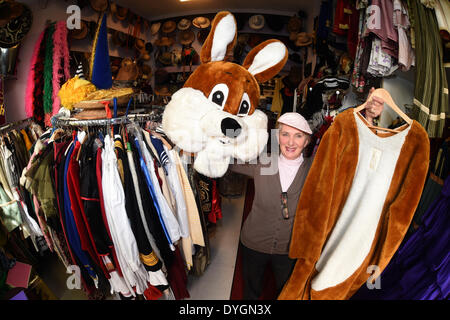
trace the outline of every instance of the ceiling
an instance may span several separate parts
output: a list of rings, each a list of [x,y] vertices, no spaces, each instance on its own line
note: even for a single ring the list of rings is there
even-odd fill
[[[315,12],[319,1],[313,0],[192,0],[184,2],[177,0],[161,0],[157,1],[141,0],[115,0],[117,4],[128,8],[132,11],[150,20],[157,20],[185,15],[193,15],[203,13],[215,13],[221,10],[228,10],[234,12],[243,12],[268,13],[284,15],[292,15],[301,10],[305,12]]]

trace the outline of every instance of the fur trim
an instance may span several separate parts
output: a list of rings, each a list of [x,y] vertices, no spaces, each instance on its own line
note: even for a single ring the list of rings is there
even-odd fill
[[[30,63],[30,71],[29,69],[27,84],[25,96],[25,109],[27,118],[33,116],[34,92],[35,84],[34,77],[35,79],[35,66],[38,60],[39,53],[45,33],[44,29],[39,36],[34,48]]]

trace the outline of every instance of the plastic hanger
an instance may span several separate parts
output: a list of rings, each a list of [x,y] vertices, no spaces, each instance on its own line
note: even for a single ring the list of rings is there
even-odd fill
[[[413,120],[406,115],[395,103],[392,98],[390,94],[387,90],[382,88],[378,88],[372,92],[364,103],[354,109],[355,113],[359,112],[365,109],[367,104],[373,96],[379,97],[397,113],[408,125],[412,124]],[[402,131],[398,129],[392,129],[386,128],[370,125],[368,125],[368,128],[396,133]]]

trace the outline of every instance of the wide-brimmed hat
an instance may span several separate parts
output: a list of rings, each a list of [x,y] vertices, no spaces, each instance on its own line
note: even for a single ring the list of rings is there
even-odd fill
[[[157,34],[160,29],[161,25],[161,22],[156,22],[158,23],[153,23],[150,28],[151,32],[152,36],[153,35]]]
[[[161,30],[164,33],[169,33],[173,32],[176,28],[177,24],[172,20],[168,20],[163,23]]]
[[[305,32],[302,32],[298,34],[295,41],[295,45],[298,47],[307,46],[311,44],[313,39],[312,35]]]
[[[155,45],[160,47],[163,46],[167,46],[169,47],[173,45],[174,43],[174,39],[170,37],[161,37],[155,41]]]
[[[119,70],[115,80],[123,80],[127,81],[132,80],[136,80],[139,74],[139,71],[136,63],[130,58],[124,58],[121,63],[121,66]]]
[[[200,17],[196,17],[192,22],[192,24],[196,27],[200,29],[208,28],[210,25],[210,20],[208,18],[201,16]]]
[[[155,86],[155,90],[154,90],[156,95],[161,96],[170,96],[171,94],[169,90],[169,86],[166,84],[162,84],[164,85],[159,85]]]
[[[145,41],[141,39],[136,38],[134,44],[135,48],[139,51],[141,51],[145,49]]]
[[[84,39],[88,33],[88,27],[85,21],[81,20],[80,23],[80,29],[73,29],[69,31],[71,38],[79,40],[82,39]]]
[[[180,32],[178,36],[179,36],[179,42],[183,45],[187,45],[191,44],[194,40],[195,39],[195,35],[193,31],[191,30],[186,30],[181,32]]]
[[[259,30],[263,28],[265,23],[265,19],[263,15],[254,15],[249,18],[249,26],[254,30]]]
[[[151,58],[150,54],[146,50],[142,50],[141,53],[140,57],[139,58],[144,61],[149,61]]]
[[[185,18],[184,18],[180,20],[177,25],[177,28],[182,31],[189,29],[189,28],[191,25],[191,21]]]
[[[22,40],[30,30],[32,25],[33,19],[32,12],[28,6],[22,3],[22,13],[18,16],[14,18],[9,20],[3,27],[0,27],[0,47],[5,48],[10,48],[21,42]]]
[[[172,65],[172,56],[171,52],[163,52],[163,53],[159,55],[158,60],[161,63],[166,66],[168,66]]]
[[[89,0],[91,6],[94,10],[98,12],[102,12],[105,11],[108,7],[108,0]]]

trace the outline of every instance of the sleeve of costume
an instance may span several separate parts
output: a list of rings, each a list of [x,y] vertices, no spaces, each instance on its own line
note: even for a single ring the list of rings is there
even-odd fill
[[[428,137],[424,129],[419,124],[415,123],[419,129],[414,134],[410,134],[406,139],[416,140],[415,144],[405,140],[404,147],[410,149],[401,151],[413,156],[408,163],[397,163],[396,168],[396,173],[392,180],[390,188],[399,191],[395,192],[389,192],[384,205],[387,209],[386,216],[386,230],[383,230],[380,235],[379,243],[383,244],[376,261],[374,261],[379,267],[381,273],[389,262],[401,243],[409,227],[415,211],[420,200],[423,188],[427,175],[429,164],[429,160],[430,146]]]
[[[331,207],[334,205],[331,201],[336,182],[335,177],[337,167],[340,127],[339,121],[335,121],[331,127],[327,130],[320,144],[312,165],[307,177],[298,203],[296,215],[293,227],[289,252],[290,257],[298,260],[295,267],[295,271],[287,283],[280,296],[281,299],[298,299],[297,296],[291,297],[292,294],[304,291],[297,288],[304,288],[314,269],[314,266],[320,255],[323,245],[332,226],[328,226],[328,222],[330,218]]]
[[[247,164],[231,164],[229,167],[230,170],[234,172],[253,177],[255,172],[255,168],[258,166],[254,164],[249,164],[245,163]]]

